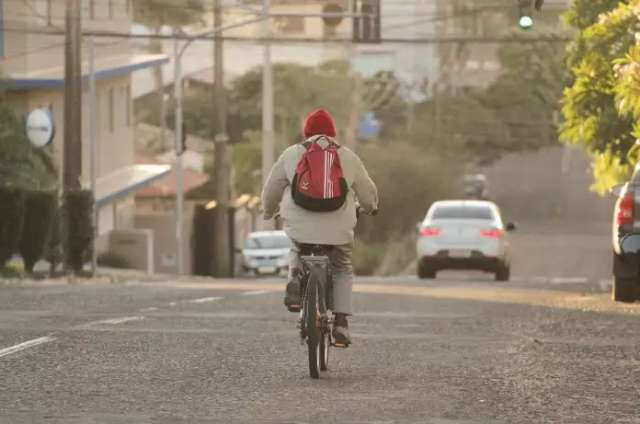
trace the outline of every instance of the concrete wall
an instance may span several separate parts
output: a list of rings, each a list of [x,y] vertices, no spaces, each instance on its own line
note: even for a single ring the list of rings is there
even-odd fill
[[[132,269],[142,270],[150,274],[155,273],[154,260],[154,236],[153,231],[146,229],[135,229],[137,230],[115,231],[111,232],[109,236],[109,251],[126,258]]]
[[[156,272],[168,274],[177,274],[176,254],[177,252],[175,222],[175,214],[173,210],[160,210],[154,212],[145,207],[145,212],[136,212],[134,224],[136,228],[142,228],[151,230],[154,234],[154,259]],[[187,274],[192,274],[193,263],[191,243],[193,228],[193,222],[194,204],[191,202],[185,202],[184,220],[183,223],[184,227],[183,231],[184,237],[183,243],[184,259],[184,269]],[[137,202],[145,202],[138,199]]]

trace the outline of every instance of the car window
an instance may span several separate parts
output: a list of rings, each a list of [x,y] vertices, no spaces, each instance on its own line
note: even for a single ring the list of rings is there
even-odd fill
[[[457,219],[467,219],[490,220],[494,220],[494,215],[491,208],[484,206],[437,206],[433,213],[432,219],[436,220]]]
[[[277,236],[267,236],[251,237],[247,239],[246,246],[247,249],[282,249],[291,247],[291,240],[286,236],[275,235]]]

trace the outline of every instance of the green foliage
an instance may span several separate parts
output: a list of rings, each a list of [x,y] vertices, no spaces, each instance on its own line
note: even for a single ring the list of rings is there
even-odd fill
[[[246,141],[233,145],[233,167],[235,174],[235,186],[238,193],[256,194],[261,192],[261,173],[260,173],[262,161],[261,142],[261,133],[256,131],[248,131],[245,135]]]
[[[386,252],[386,246],[381,243],[377,244],[369,243],[356,243],[353,252],[352,260],[354,272],[358,275],[365,276],[374,275],[380,264]]]
[[[580,146],[592,155],[595,182],[593,188],[602,193],[621,180],[625,179],[635,160],[632,153],[635,145],[638,108],[635,104],[636,87],[634,72],[636,34],[640,28],[638,16],[639,1],[598,1],[574,0],[571,9],[565,16],[566,21],[579,30],[569,50],[567,61],[573,77],[573,83],[565,89],[562,104],[564,119],[560,134],[562,141]]]
[[[458,194],[456,185],[461,174],[463,164],[453,156],[446,155],[419,145],[412,144],[408,142],[395,141],[385,148],[375,145],[361,147],[358,151],[371,176],[376,183],[381,194],[379,214],[374,218],[363,217],[358,226],[359,236],[367,243],[383,243],[398,236],[414,232],[416,223],[423,218],[431,203],[437,200],[454,197]]]
[[[0,267],[1,269],[17,250],[20,239],[23,224],[24,208],[24,194],[23,190],[13,187],[4,187],[0,186],[0,216]]]
[[[165,25],[173,27],[179,27],[196,21],[202,18],[204,11],[204,5],[202,0],[133,0],[134,21],[143,24],[152,28],[157,29]]]
[[[67,245],[66,260],[71,269],[77,272],[82,271],[83,267],[91,252],[93,237],[92,215],[93,213],[93,196],[91,191],[85,190],[78,190],[66,193],[65,202]]]
[[[43,257],[51,231],[57,206],[57,191],[28,191],[25,195],[24,206],[24,223],[19,247],[20,253],[23,259],[26,271],[31,273],[36,262]]]
[[[64,258],[63,247],[63,211],[59,204],[57,204],[53,211],[51,229],[45,249],[45,259],[50,263],[50,274],[54,274],[59,264],[63,262]]]
[[[55,187],[57,173],[53,162],[48,153],[48,148],[40,149],[32,147],[26,136],[24,119],[19,117],[10,103],[0,94],[0,185],[35,189]]]
[[[97,264],[102,267],[105,267],[119,269],[127,269],[132,268],[127,258],[121,255],[111,252],[106,252],[99,255],[97,259]]]

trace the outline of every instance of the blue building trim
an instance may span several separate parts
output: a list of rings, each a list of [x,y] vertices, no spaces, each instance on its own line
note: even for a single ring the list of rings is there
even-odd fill
[[[62,89],[64,86],[64,78],[15,78],[13,79],[0,79],[0,84],[7,88],[17,90],[44,89]],[[96,72],[95,76],[98,81],[116,78],[130,74],[136,71],[162,65],[169,62],[169,58],[163,58],[148,61],[105,69]],[[83,75],[83,83],[88,84],[88,75]]]
[[[120,190],[109,194],[103,197],[96,199],[96,207],[102,207],[111,203],[119,199],[126,197],[131,194],[149,185],[166,176],[171,173],[172,169],[168,168],[167,170],[163,172],[143,180],[137,183],[130,186],[124,188]]]

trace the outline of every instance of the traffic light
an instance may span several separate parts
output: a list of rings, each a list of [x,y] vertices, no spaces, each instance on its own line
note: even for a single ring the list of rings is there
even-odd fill
[[[358,43],[381,43],[381,0],[353,0],[353,14],[363,16],[354,16],[353,21],[353,42]]]
[[[534,15],[533,13],[534,9],[540,11],[544,3],[544,0],[518,0],[519,15],[519,19],[518,24],[521,29],[526,30],[531,29],[534,25]]]

